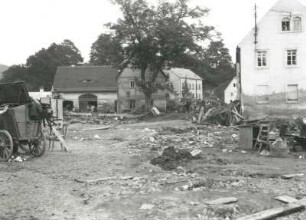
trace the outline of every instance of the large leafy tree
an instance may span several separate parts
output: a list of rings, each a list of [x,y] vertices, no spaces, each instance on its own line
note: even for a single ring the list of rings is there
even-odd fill
[[[60,66],[67,66],[79,64],[84,61],[77,47],[69,40],[65,40],[59,44],[52,43],[47,49],[43,48],[35,54],[30,56],[27,60],[26,65],[21,65],[13,66],[3,73],[3,77],[2,81],[7,82],[21,81],[25,81],[29,89],[33,91],[38,89],[42,85],[46,90],[50,90],[52,86],[57,67]]]
[[[91,48],[90,57],[90,63],[94,65],[111,65],[115,66],[119,64],[123,61],[124,58],[122,46],[121,47],[120,43],[117,38],[114,37],[110,34],[101,34],[96,41],[92,44]]]
[[[2,79],[1,81],[4,82],[9,82],[22,81],[26,81],[27,75],[27,68],[23,65],[12,65],[14,66],[10,66],[7,70],[3,72]]]
[[[121,64],[122,69],[127,63],[141,71],[141,76],[137,83],[145,97],[147,109],[150,109],[152,94],[163,87],[157,79],[158,73],[164,68],[165,64],[170,63],[176,59],[180,54],[193,54],[202,51],[201,43],[209,39],[213,28],[209,26],[205,26],[202,22],[204,17],[209,11],[198,7],[190,8],[187,3],[187,0],[178,0],[173,3],[162,1],[156,6],[149,5],[145,0],[114,0],[115,4],[120,6],[123,16],[115,23],[107,25],[112,32],[112,36],[122,49],[124,57]]]

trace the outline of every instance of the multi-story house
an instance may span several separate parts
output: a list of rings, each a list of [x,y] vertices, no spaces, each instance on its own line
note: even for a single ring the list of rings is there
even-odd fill
[[[139,109],[144,109],[145,105],[145,97],[143,91],[137,86],[136,79],[140,79],[141,73],[139,69],[127,68],[120,72],[117,78],[118,90],[118,96],[117,111],[120,113],[133,111]],[[166,90],[159,90],[152,94],[151,105],[161,110],[166,110]],[[162,83],[166,83],[168,77],[162,72],[160,72],[157,77],[156,81]],[[150,73],[145,73],[148,74]]]
[[[267,116],[274,117],[290,117],[306,115],[306,15],[306,6],[303,0],[279,0],[265,15],[241,42],[238,46],[237,51],[237,64],[239,71],[239,76],[242,108],[243,115],[248,118]]]
[[[184,85],[186,82],[190,92],[192,93],[195,99],[197,99],[201,100],[203,97],[203,93],[202,78],[200,77],[192,71],[188,69],[180,68],[170,68],[172,69],[164,70],[164,72],[168,75],[169,79],[169,82],[171,82],[175,91],[176,95],[174,95],[170,94],[170,98],[173,99],[178,98],[178,99],[182,98],[182,93]]]

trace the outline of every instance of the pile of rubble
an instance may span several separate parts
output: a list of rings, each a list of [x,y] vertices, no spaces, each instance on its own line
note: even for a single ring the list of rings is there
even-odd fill
[[[152,136],[141,139],[131,143],[128,147],[130,151],[133,151],[133,154],[138,154],[145,149],[155,152],[155,157],[151,160],[151,164],[160,166],[163,170],[172,170],[183,164],[192,160],[201,159],[202,150],[206,148],[214,148],[227,149],[229,152],[237,148],[238,144],[238,128],[234,127],[228,127],[213,125],[206,125],[196,126],[192,125],[183,128],[179,127],[166,127],[158,129]]]
[[[199,158],[200,152],[194,156],[188,151],[186,150],[175,149],[172,145],[171,147],[166,148],[162,153],[161,155],[151,160],[151,163],[154,165],[159,165],[162,169],[167,170],[171,170],[177,168],[181,163],[194,159]]]
[[[222,105],[205,107],[204,104],[200,109],[200,111],[198,115],[197,123],[203,123],[207,122],[213,124],[218,124],[226,126],[235,125],[242,123],[244,119],[242,115],[239,113],[240,107],[240,102],[237,101],[232,103],[228,105]]]

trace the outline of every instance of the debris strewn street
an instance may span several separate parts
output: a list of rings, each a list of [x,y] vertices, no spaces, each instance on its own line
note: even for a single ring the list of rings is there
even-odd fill
[[[280,208],[288,209],[285,199],[296,212],[284,217],[284,219],[306,219],[306,212],[300,211],[303,205],[294,205],[290,202],[303,199],[306,195],[305,176],[305,157],[301,151],[298,156],[290,154],[283,158],[261,156],[249,150],[241,149],[238,145],[238,128],[213,125],[198,125],[186,120],[158,120],[133,123],[117,124],[101,130],[101,125],[78,123],[71,124],[68,129],[66,141],[70,152],[63,152],[58,142],[53,149],[40,158],[20,156],[6,163],[1,163],[0,194],[1,219],[170,219],[237,219],[266,210]]]

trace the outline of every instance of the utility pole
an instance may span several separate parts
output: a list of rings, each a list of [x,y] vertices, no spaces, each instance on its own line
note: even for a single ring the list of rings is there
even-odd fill
[[[257,39],[258,34],[257,21],[257,6],[255,2],[254,12],[255,22],[254,40],[255,47],[258,42]]]

